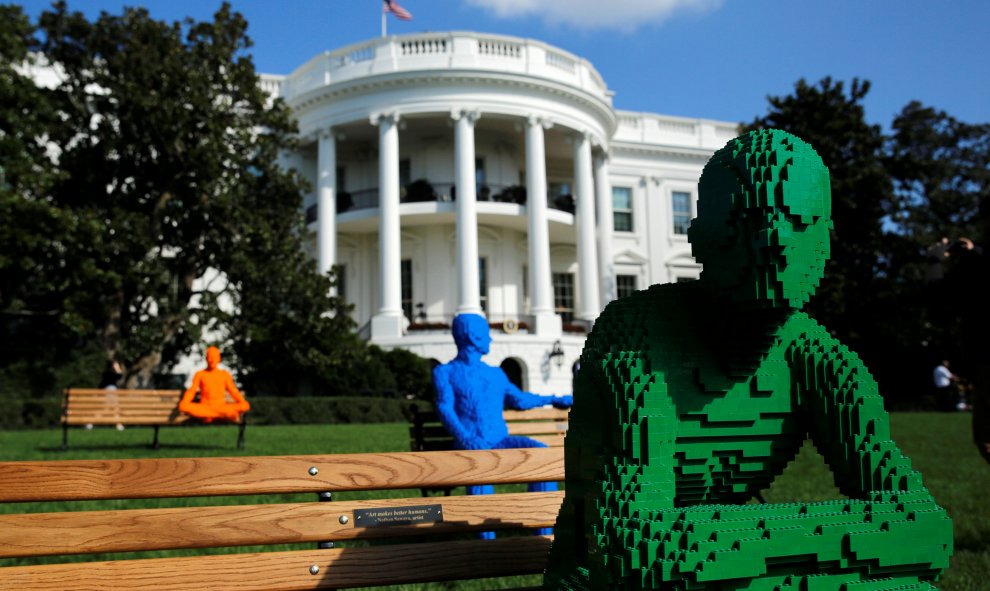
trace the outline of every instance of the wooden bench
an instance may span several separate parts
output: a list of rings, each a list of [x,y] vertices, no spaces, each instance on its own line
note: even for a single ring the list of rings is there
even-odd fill
[[[0,464],[0,559],[42,557],[53,564],[24,564],[0,567],[0,591],[83,589],[154,589],[158,591],[335,589],[542,573],[552,537],[532,535],[532,529],[554,525],[563,492],[516,493],[424,499],[420,497],[339,500],[356,491],[379,491],[485,483],[504,484],[563,480],[563,448],[526,449],[300,456],[7,462]],[[92,500],[230,496],[227,501],[240,502],[242,495],[283,495],[287,493],[315,493],[322,502],[286,502],[283,496],[263,505],[253,496],[245,504],[202,506],[110,510],[94,509]],[[224,547],[221,554],[122,559],[87,555],[88,562],[64,562],[68,555]],[[324,547],[236,553],[236,547],[319,542]],[[19,502],[46,503],[39,512],[17,512]],[[495,540],[478,539],[475,531],[500,531]],[[523,535],[505,535],[511,529]]]
[[[98,389],[71,388],[64,391],[62,414],[63,437],[62,448],[67,450],[69,428],[83,426],[148,426],[154,429],[152,448],[159,449],[159,427],[201,423],[179,412],[177,407],[182,395],[180,390]],[[237,449],[243,449],[246,424],[245,414],[239,423]]]
[[[503,413],[510,434],[526,436],[542,442],[551,447],[563,447],[568,425],[568,409],[558,409],[550,407],[542,407],[523,411],[507,410]],[[453,441],[435,410],[423,410],[417,405],[411,405],[412,421],[410,425],[410,447],[412,451],[432,451],[453,449]]]

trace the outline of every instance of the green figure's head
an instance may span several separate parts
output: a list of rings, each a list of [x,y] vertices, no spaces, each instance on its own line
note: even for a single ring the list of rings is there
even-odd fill
[[[743,308],[782,308],[799,309],[813,294],[823,275],[829,252],[830,211],[831,207],[829,174],[821,159],[811,146],[796,136],[779,130],[768,129],[751,132],[731,141],[714,155],[704,169],[699,185],[698,215],[688,231],[695,259],[703,264],[702,283],[713,294]]]

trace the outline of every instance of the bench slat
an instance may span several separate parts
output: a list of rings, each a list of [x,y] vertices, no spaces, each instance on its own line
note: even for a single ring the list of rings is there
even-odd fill
[[[359,501],[232,506],[0,515],[0,557],[35,556],[274,544],[441,534],[477,530],[479,526],[532,529],[553,526],[563,498],[563,492],[547,492],[448,497],[427,501],[421,498]],[[442,504],[443,522],[372,528],[358,527],[354,515],[356,509],[431,505]],[[340,523],[339,516],[348,516],[345,524]]]
[[[529,435],[530,438],[539,441],[552,448],[564,447],[565,435],[562,433],[558,435]]]
[[[59,500],[178,497],[415,488],[451,487],[482,482],[497,484],[564,480],[563,458],[560,448],[530,448],[524,449],[442,452],[413,452],[300,456],[204,458],[173,458],[130,460],[94,460],[11,462],[0,463],[0,502]],[[311,467],[318,468],[315,476],[308,474]]]
[[[93,388],[71,388],[66,391],[70,398],[78,396],[92,396],[103,397],[110,393],[123,397],[142,395],[147,396],[155,396],[164,397],[169,396],[177,398],[183,393],[179,390],[163,390],[141,389],[121,389],[113,390]]]
[[[509,434],[518,435],[531,435],[544,434],[565,433],[569,424],[565,422],[519,422],[517,423],[507,423]]]
[[[157,416],[150,416],[146,415],[137,417],[106,415],[100,415],[77,418],[64,422],[71,427],[77,427],[81,425],[115,425],[119,423],[122,425],[147,425],[151,426],[158,425],[164,426],[175,425],[189,421],[191,418],[187,416],[181,416],[171,417],[167,415]],[[225,423],[217,422],[218,425],[237,424],[235,423]]]
[[[173,400],[147,400],[143,399],[139,400],[121,400],[113,401],[109,399],[98,400],[94,399],[83,401],[76,401],[68,403],[68,410],[84,411],[94,409],[113,408],[117,407],[131,409],[156,409],[177,408],[177,402]]]
[[[550,447],[562,447],[568,426],[569,409],[560,409],[549,407],[524,410],[506,410],[502,412],[510,435],[530,437]],[[429,451],[453,449],[453,441],[449,433],[440,421],[438,413],[434,410],[420,411],[414,408],[414,419],[409,428],[411,450]]]
[[[170,417],[171,415],[182,416],[174,406],[169,408],[158,411],[147,409],[143,409],[138,412],[128,409],[123,409],[119,410],[112,408],[103,409],[84,412],[69,412],[66,418],[71,421],[77,421],[87,417],[104,417],[112,415],[118,415],[124,418],[135,418],[142,419],[151,417],[160,419]]]
[[[516,423],[507,423],[508,432],[513,435],[532,435],[566,433],[568,423],[565,422],[520,422]],[[424,439],[440,439],[444,438],[450,441],[450,436],[446,428],[440,425],[427,425],[422,428],[422,435]]]
[[[119,391],[100,391],[100,394],[84,395],[73,394],[68,398],[69,404],[90,404],[100,402],[104,400],[111,399],[126,402],[157,402],[161,403],[174,402],[182,399],[178,394],[160,395],[157,394],[133,393],[120,394]]]
[[[182,416],[174,406],[164,407],[159,409],[153,408],[136,408],[123,406],[121,407],[108,407],[89,409],[81,412],[70,408],[66,418],[71,421],[77,421],[89,417],[102,417],[110,415],[119,415],[122,417],[146,417],[167,418],[173,415],[178,416]]]
[[[537,574],[544,570],[551,537],[533,536],[490,540],[473,540],[304,551],[239,554],[13,567],[4,568],[0,580],[0,591],[49,591],[53,589],[72,589],[80,591],[101,591],[114,588],[136,590],[175,591],[225,590],[250,591],[298,591],[314,589],[352,588],[377,584],[396,584],[494,577],[518,574]],[[321,568],[317,575],[310,574],[312,564]]]
[[[563,421],[567,421],[569,409],[560,409],[552,408],[537,408],[526,410],[507,410],[503,411],[503,415],[506,421],[550,420]]]

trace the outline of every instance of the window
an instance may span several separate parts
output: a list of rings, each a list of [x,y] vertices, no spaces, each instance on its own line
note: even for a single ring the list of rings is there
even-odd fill
[[[408,320],[412,321],[413,317],[412,270],[412,263],[411,259],[402,259],[401,264],[401,305],[403,313]]]
[[[482,312],[487,314],[488,310],[487,305],[488,301],[487,288],[487,267],[485,258],[479,258],[479,301]]]
[[[616,296],[620,299],[633,294],[637,289],[637,275],[616,275]]]
[[[570,273],[553,273],[553,284],[555,312],[561,316],[563,322],[572,322],[574,318],[574,275]]]
[[[410,159],[406,158],[399,161],[399,183],[400,187],[405,187],[411,183],[411,170]]]
[[[480,189],[486,182],[485,166],[483,158],[475,158],[475,176],[476,186]]]
[[[343,300],[346,301],[347,292],[346,289],[347,288],[346,277],[347,266],[342,264],[337,264],[335,267],[335,278],[337,295]]]
[[[574,197],[571,191],[570,183],[564,182],[555,182],[551,181],[548,185],[548,205],[552,208],[574,214],[575,210],[575,204]]]
[[[612,187],[613,213],[613,227],[614,231],[629,232],[633,231],[632,200],[632,189],[628,187]]]
[[[691,212],[691,194],[687,192],[677,191],[673,191],[671,195],[672,199],[672,212],[673,228],[674,234],[687,234],[692,217]]]
[[[475,171],[476,199],[479,201],[492,201],[491,189],[487,186],[486,181],[485,167],[483,158],[476,158],[475,163]]]

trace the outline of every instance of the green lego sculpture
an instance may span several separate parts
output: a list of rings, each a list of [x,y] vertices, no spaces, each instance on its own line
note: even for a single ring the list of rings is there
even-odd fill
[[[828,171],[817,154],[804,140],[778,130],[760,130],[734,139],[712,157],[701,176],[698,216],[688,231],[694,255],[704,268],[699,281],[655,286],[610,304],[598,320],[585,345],[576,381],[565,454],[566,490],[545,579],[547,590],[615,589],[862,591],[931,589],[952,553],[952,522],[924,486],[920,475],[890,439],[889,422],[876,383],[859,358],[801,310],[820,282],[829,253],[830,191]],[[817,503],[755,504],[749,502],[782,472],[808,437],[826,460],[845,499]]]

